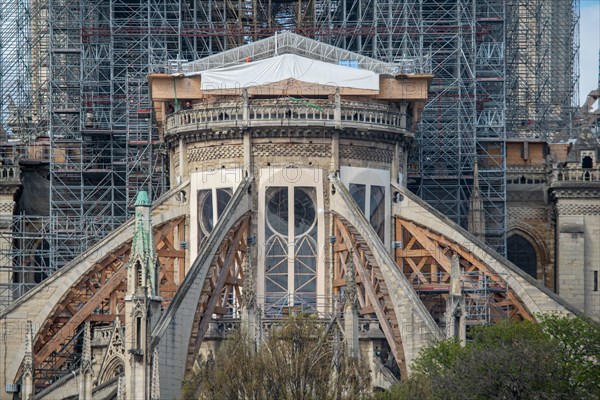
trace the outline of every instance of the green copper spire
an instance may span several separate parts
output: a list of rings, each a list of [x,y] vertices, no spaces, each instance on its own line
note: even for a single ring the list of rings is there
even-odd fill
[[[145,191],[140,191],[137,196],[135,204],[136,208],[138,206],[145,206],[150,207],[151,203],[147,192]]]

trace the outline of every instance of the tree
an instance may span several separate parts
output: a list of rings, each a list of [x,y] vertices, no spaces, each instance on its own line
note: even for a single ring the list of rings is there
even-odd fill
[[[356,399],[364,398],[371,393],[369,371],[361,361],[346,357],[343,344],[336,340],[335,332],[316,319],[296,317],[282,321],[281,327],[270,330],[265,341],[257,345],[247,338],[243,332],[237,332],[225,341],[213,357],[208,359],[185,385],[183,399],[203,399],[220,400],[247,399],[260,400],[265,399],[298,400],[329,399],[333,400]]]
[[[588,398],[600,398],[600,327],[595,321],[578,318],[573,318],[556,315],[540,315],[538,319],[545,332],[557,343],[558,348],[555,354],[562,366],[564,377],[563,382],[567,390],[573,394],[573,398],[583,399]]]
[[[413,364],[413,375],[399,386],[397,399],[413,399],[417,390],[426,390],[424,397],[429,393],[437,399],[600,399],[600,329],[595,323],[578,318],[554,315],[539,316],[539,324],[526,321],[515,323],[509,321],[473,328],[472,339],[464,348],[455,340],[444,340],[424,349]]]

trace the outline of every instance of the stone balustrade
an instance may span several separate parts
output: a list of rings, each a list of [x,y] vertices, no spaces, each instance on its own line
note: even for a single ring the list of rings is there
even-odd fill
[[[322,100],[261,99],[248,101],[247,105],[242,101],[229,101],[197,106],[192,109],[181,110],[168,116],[166,120],[166,135],[212,128],[252,127],[300,126],[348,128],[367,130],[376,129],[396,133],[406,134],[406,117],[397,109],[383,104],[343,101],[337,106],[330,101]]]
[[[507,184],[535,184],[546,183],[548,174],[546,166],[508,166],[506,172],[506,176]]]
[[[562,168],[555,170],[554,174],[554,178],[555,182],[592,182],[590,181],[600,182],[600,166],[595,168],[586,169],[582,168]]]
[[[108,346],[112,337],[115,328],[111,325],[112,326],[103,326],[94,328],[92,344],[94,346]]]
[[[18,166],[14,165],[0,165],[0,179],[3,180],[17,180],[17,182],[20,178],[20,169]]]
[[[209,332],[207,336],[211,339],[221,339],[226,337],[239,329],[242,323],[240,318],[213,318],[210,322]],[[367,318],[359,317],[359,333],[362,338],[366,338],[370,335],[379,335],[381,339],[386,338],[381,331],[377,322]],[[269,332],[275,329],[279,329],[285,326],[289,321],[281,318],[270,318],[262,316],[260,319],[261,330],[263,334],[268,336]],[[324,328],[331,322],[332,316],[321,316],[318,318],[305,319],[307,323],[311,323]]]

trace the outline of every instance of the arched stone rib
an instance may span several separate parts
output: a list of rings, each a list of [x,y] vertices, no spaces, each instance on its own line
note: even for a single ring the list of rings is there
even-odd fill
[[[351,225],[361,237],[372,253],[373,257],[373,262],[377,264],[387,286],[391,303],[389,307],[393,308],[399,325],[407,370],[410,374],[410,364],[420,351],[422,347],[442,337],[442,333],[437,325],[406,278],[398,269],[394,260],[350,195],[349,191],[339,179],[333,175],[330,179],[335,190],[331,200],[331,208]]]
[[[248,191],[252,178],[248,177],[242,181],[210,234],[203,243],[193,264],[168,308],[163,314],[152,332],[152,338],[151,349],[159,347],[160,359],[161,398],[169,399],[174,398],[180,393],[185,373],[190,341],[192,337],[196,315],[199,303],[210,300],[202,298],[208,295],[204,289],[219,246],[225,241],[227,237],[251,208],[251,201]],[[197,334],[201,333],[197,327]]]

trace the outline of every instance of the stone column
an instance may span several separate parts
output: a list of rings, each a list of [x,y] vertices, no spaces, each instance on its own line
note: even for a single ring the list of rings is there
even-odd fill
[[[13,300],[13,293],[11,285],[13,281],[13,272],[12,243],[13,237],[12,224],[12,220],[15,204],[14,199],[14,195],[20,186],[20,170],[18,166],[10,165],[12,166],[0,166],[0,311],[11,304]]]
[[[464,297],[462,291],[459,256],[457,254],[453,254],[451,261],[450,290],[446,306],[446,336],[449,338],[454,337],[458,339],[463,347],[466,343],[466,331],[465,310]]]
[[[32,323],[29,319],[26,324],[25,348],[25,352],[23,366],[21,397],[24,400],[29,400],[33,399],[34,391],[34,384],[33,375],[34,371],[33,362],[33,350],[32,352],[33,344]]]
[[[598,262],[600,258],[600,182],[589,181],[587,182],[563,180],[552,184],[551,188],[556,207],[557,267],[557,293],[570,303],[578,308],[591,318],[600,319],[600,289],[597,277],[600,273]]]
[[[341,99],[340,92],[339,88],[336,88],[335,96],[335,100],[334,121],[335,127],[336,129],[340,129],[342,128],[341,119]]]

